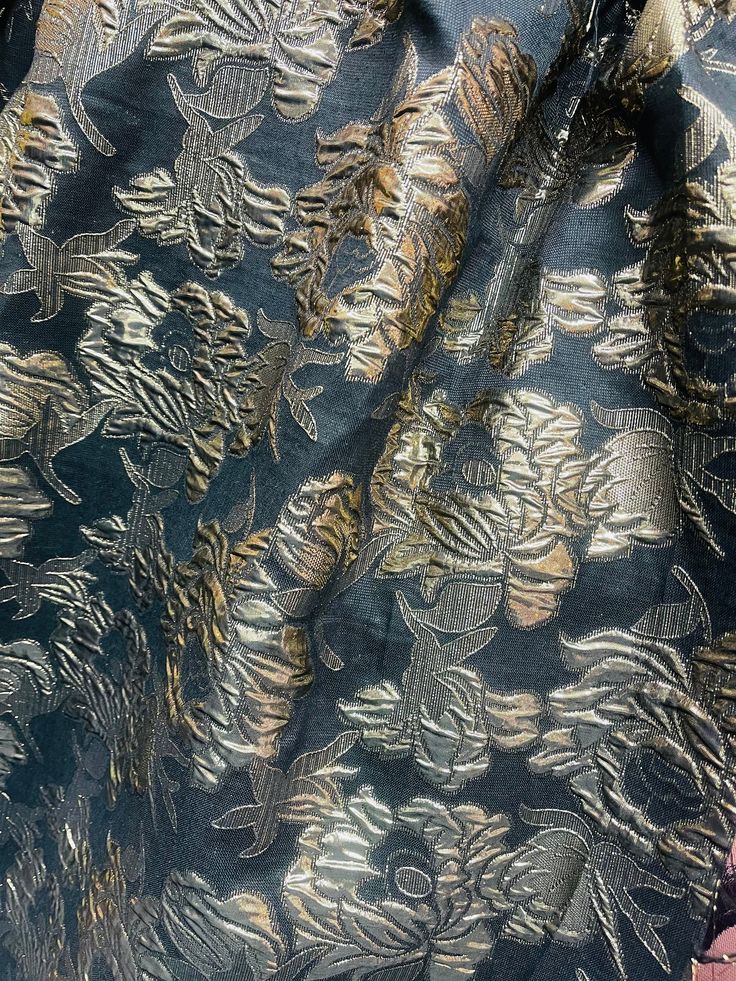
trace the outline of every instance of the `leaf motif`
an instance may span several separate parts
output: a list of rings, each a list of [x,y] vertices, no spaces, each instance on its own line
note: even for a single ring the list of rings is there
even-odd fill
[[[236,956],[242,951],[246,952],[246,960],[259,972],[274,972],[286,951],[269,907],[261,897],[247,893],[238,894],[227,900],[219,900],[210,885],[195,873],[174,871],[167,877],[162,896],[162,918],[172,942],[188,963],[193,964],[206,978],[214,972],[232,969]]]
[[[46,495],[40,491],[31,473],[19,466],[3,465],[0,469],[0,563],[5,559],[21,559],[27,542],[31,535],[32,522],[42,519],[51,513],[52,505]],[[0,601],[5,593],[0,587]]]
[[[712,155],[721,139],[725,141],[731,160],[736,159],[736,126],[726,114],[701,92],[689,86],[682,86],[678,92],[679,97],[698,110],[698,115],[685,132],[685,160],[688,173],[699,167]]]
[[[686,637],[701,627],[708,643],[711,639],[711,626],[710,617],[703,596],[688,573],[681,566],[673,566],[672,575],[682,586],[688,594],[688,599],[682,603],[666,603],[653,605],[631,628],[633,633],[640,634],[652,639],[669,640]]]
[[[607,368],[620,368],[626,371],[637,371],[645,367],[656,355],[658,350],[657,345],[641,313],[627,314],[608,320],[608,332],[593,346],[593,353],[598,363]]]
[[[322,393],[323,389],[321,385],[306,389],[302,389],[295,385],[290,378],[285,380],[283,388],[284,397],[288,404],[293,419],[313,442],[317,442],[317,425],[313,414],[308,406],[308,402]]]
[[[637,146],[635,135],[620,124],[613,122],[608,132],[604,131],[606,137],[595,141],[582,160],[583,173],[577,184],[575,192],[575,201],[581,207],[586,208],[595,207],[610,200],[621,188],[626,170],[636,158]]]
[[[403,0],[357,0],[353,5],[361,19],[349,41],[349,47],[354,48],[364,47],[372,44],[379,40],[386,27],[394,23],[400,18],[403,8]]]
[[[593,873],[591,884],[591,897],[597,918],[615,964],[622,978],[626,978],[627,976],[623,960],[622,945],[615,911],[609,889],[598,871]]]
[[[622,59],[617,74],[622,81],[632,80],[638,83],[646,83],[662,76],[687,49],[689,21],[683,0],[647,0]]]
[[[94,0],[96,25],[104,43],[110,41],[120,27],[120,11],[117,0]]]
[[[58,102],[53,96],[39,92],[28,86],[21,86],[5,105],[3,113],[3,136],[0,142],[0,165],[2,169],[0,180],[3,201],[0,219],[0,238],[13,232],[19,222],[32,227],[43,225],[46,204],[52,198],[57,182],[57,175],[73,171],[78,167],[79,151],[66,129]]]
[[[228,62],[267,66],[271,79],[273,106],[281,116],[290,120],[304,119],[316,110],[323,90],[331,82],[342,54],[342,47],[338,42],[338,31],[348,18],[364,17],[356,29],[351,46],[370,44],[377,40],[383,25],[399,16],[400,0],[370,0],[370,10],[366,10],[367,2],[325,0],[315,3],[304,0],[294,0],[283,6],[251,0],[190,0],[184,8],[171,15],[158,29],[148,48],[148,57],[170,59],[191,56],[195,81],[202,86],[208,84],[215,72]]]
[[[421,339],[445,289],[455,276],[464,244],[470,209],[466,186],[474,172],[470,150],[482,143],[488,165],[512,137],[529,101],[535,73],[532,59],[520,52],[513,31],[503,22],[478,17],[462,40],[455,61],[417,85],[416,80],[416,51],[409,41],[405,60],[389,99],[369,124],[352,124],[319,141],[317,159],[326,172],[323,179],[297,196],[297,213],[301,227],[285,239],[285,249],[271,262],[275,274],[295,285],[301,326],[307,337],[321,331],[336,343],[347,342],[346,377],[376,383],[384,374],[391,356]],[[326,278],[336,259],[357,236],[365,247],[371,272],[357,274],[335,294],[328,288]],[[456,101],[464,111],[473,142],[462,145],[450,122]]]
[[[345,666],[343,659],[333,651],[331,647],[325,643],[320,650],[319,656],[322,663],[331,671],[341,671]]]
[[[665,972],[670,973],[671,969],[669,957],[664,943],[656,931],[669,922],[667,917],[648,913],[637,904],[631,897],[628,889],[623,889],[617,898],[621,911],[630,922],[637,937],[661,966]],[[661,881],[657,879],[657,883],[661,886]]]
[[[596,269],[577,272],[545,271],[542,277],[540,288],[542,307],[554,326],[573,334],[586,334],[595,332],[602,326],[604,319],[604,305],[607,294],[607,283]]]
[[[457,104],[467,125],[484,150],[487,160],[491,160],[508,137],[509,129],[514,127],[523,117],[536,82],[536,70],[531,58],[517,55],[504,39],[516,40],[516,32],[508,22],[489,18],[485,19],[478,18],[473,25],[473,30],[463,37],[461,44],[461,56],[458,63]]]
[[[443,589],[437,602],[431,608],[425,609],[412,608],[412,614],[419,623],[432,630],[448,634],[453,633],[468,633],[484,625],[491,619],[501,598],[501,588],[499,583],[476,583],[459,581],[448,583]]]
[[[293,575],[317,588],[324,588],[339,569],[347,567],[357,554],[361,522],[359,509],[360,489],[351,476],[338,472],[323,480],[314,479],[305,482],[299,492],[291,497],[283,509],[278,522],[274,545],[280,560]]]

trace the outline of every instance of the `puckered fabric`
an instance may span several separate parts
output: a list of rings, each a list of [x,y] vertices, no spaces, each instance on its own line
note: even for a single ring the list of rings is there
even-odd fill
[[[0,979],[32,981],[703,981],[735,958],[732,873],[723,874],[736,830],[736,2],[722,0],[6,0],[0,28]]]

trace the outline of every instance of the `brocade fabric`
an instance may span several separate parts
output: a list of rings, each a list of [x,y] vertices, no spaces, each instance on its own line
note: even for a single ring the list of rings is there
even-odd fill
[[[711,941],[719,887],[736,828],[736,1],[719,0],[8,0],[2,11],[0,156],[0,979],[27,981],[682,981]]]

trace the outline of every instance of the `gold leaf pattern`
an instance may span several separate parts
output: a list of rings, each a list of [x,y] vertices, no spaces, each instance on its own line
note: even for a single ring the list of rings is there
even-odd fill
[[[417,85],[415,54],[410,46],[390,104],[368,123],[352,123],[328,137],[318,137],[317,162],[327,171],[323,180],[299,193],[296,204],[301,228],[287,236],[284,250],[273,261],[274,272],[295,285],[302,329],[308,336],[323,332],[336,342],[348,342],[347,377],[376,382],[383,374],[391,354],[420,340],[445,288],[455,276],[465,240],[470,207],[464,183],[470,176],[463,161],[469,147],[453,131],[450,115],[455,98],[473,137],[489,163],[512,137],[524,113],[537,77],[532,60],[519,51],[512,28],[505,22],[477,19],[462,44],[453,65]],[[327,293],[326,278],[335,259],[352,239],[363,243],[371,262],[371,274],[341,288],[334,297]]]
[[[3,176],[0,185],[0,213],[3,234],[12,233],[19,221],[35,227],[43,223],[44,207],[53,194],[57,174],[73,172],[78,166],[78,150],[65,130],[59,106],[54,97],[35,90],[29,86],[16,92],[6,106],[0,124],[0,171]]]
[[[277,754],[280,737],[291,716],[293,702],[313,682],[314,670],[302,612],[288,613],[288,588],[280,589],[276,581],[278,567],[286,567],[294,583],[307,584],[302,603],[307,609],[354,555],[360,527],[359,499],[351,476],[339,472],[322,481],[310,480],[285,504],[275,528],[251,533],[231,546],[218,522],[198,527],[192,559],[175,567],[169,587],[164,625],[169,645],[167,667],[167,703],[171,720],[187,732],[195,750],[195,777],[205,785],[216,786],[229,765],[246,766],[256,757],[268,760]],[[206,659],[210,690],[203,700],[186,698],[184,669],[191,639],[196,639]]]

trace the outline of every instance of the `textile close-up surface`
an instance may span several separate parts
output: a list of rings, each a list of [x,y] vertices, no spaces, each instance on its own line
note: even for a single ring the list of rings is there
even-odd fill
[[[0,981],[736,981],[736,873],[727,860],[736,840],[736,0],[7,0],[0,4]]]

